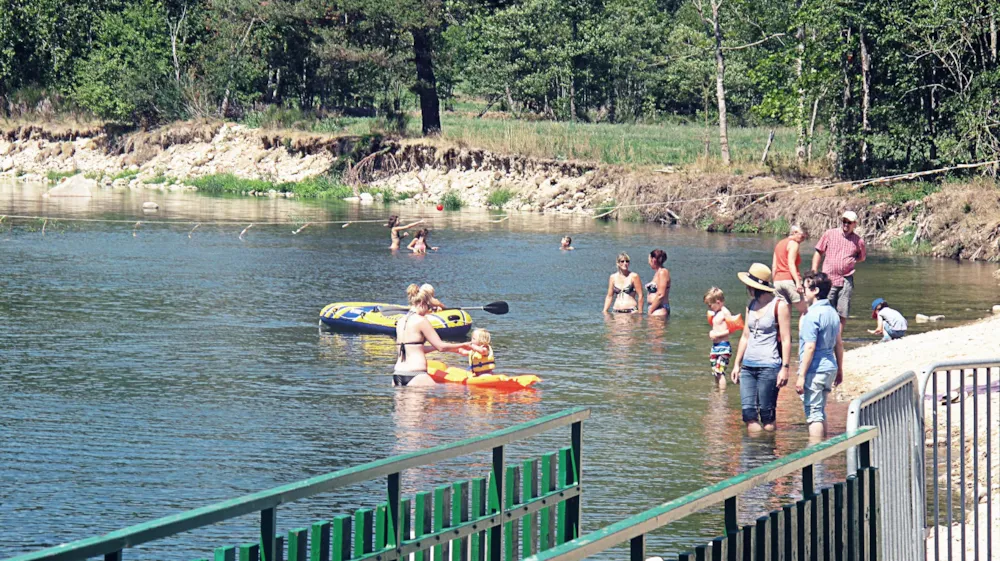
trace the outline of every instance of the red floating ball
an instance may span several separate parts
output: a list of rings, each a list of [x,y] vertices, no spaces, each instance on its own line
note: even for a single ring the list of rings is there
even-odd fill
[[[438,204],[436,208],[437,208],[438,211],[443,211],[443,204]]]

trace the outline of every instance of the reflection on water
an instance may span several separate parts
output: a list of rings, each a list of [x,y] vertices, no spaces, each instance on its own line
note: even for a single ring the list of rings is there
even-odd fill
[[[186,193],[103,191],[84,201],[41,199],[39,189],[0,185],[0,214],[38,214],[122,220],[119,224],[58,221],[46,235],[2,222],[0,241],[4,271],[0,278],[0,336],[4,375],[0,377],[0,505],[4,526],[0,557],[67,541],[387,456],[466,438],[575,406],[593,408],[584,430],[584,530],[590,530],[807,446],[801,400],[788,388],[779,393],[778,433],[746,438],[740,417],[738,386],[713,390],[703,294],[710,285],[720,285],[737,311],[745,293],[735,274],[754,261],[770,262],[772,239],[718,235],[678,228],[521,214],[496,224],[488,213],[243,198],[217,199]],[[507,316],[473,312],[475,325],[491,330],[499,373],[534,373],[544,379],[535,392],[500,393],[451,385],[412,391],[389,387],[396,349],[390,338],[366,335],[318,335],[318,311],[329,302],[348,300],[402,302],[405,286],[430,281],[448,304],[475,306],[502,299],[511,303]],[[943,313],[951,323],[980,316],[995,288],[990,266],[874,255],[857,272],[857,306],[846,336],[867,340],[866,302],[879,295],[905,313]],[[619,251],[642,257],[656,246],[668,250],[673,311],[669,319],[598,313]],[[279,520],[283,531],[382,500],[384,481],[282,508]],[[152,557],[177,560],[204,557],[212,547],[253,536],[254,521],[240,520],[172,539]],[[387,251],[388,231],[379,224],[391,212],[428,220],[440,251],[420,257]],[[486,474],[490,461],[486,452],[403,474],[406,492]],[[689,546],[719,532],[719,510],[680,521],[651,539],[651,547]],[[799,483],[791,478],[745,496],[740,518],[748,520],[796,495]],[[509,448],[513,462],[568,444],[568,431]],[[186,222],[176,225],[146,223],[131,235],[145,199],[161,204],[156,220]],[[845,404],[829,405],[833,433],[843,431]],[[268,226],[269,221],[315,222],[297,235],[291,225]],[[571,234],[577,251],[558,251],[559,238]],[[343,228],[320,221],[369,220]],[[839,459],[818,480],[844,470]],[[256,224],[241,241],[238,234],[251,221]],[[461,356],[438,357],[461,365]],[[652,271],[636,268],[645,282]]]

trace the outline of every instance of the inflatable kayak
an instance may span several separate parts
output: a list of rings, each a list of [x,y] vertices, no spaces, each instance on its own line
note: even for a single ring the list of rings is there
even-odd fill
[[[332,330],[346,332],[381,334],[395,337],[396,322],[406,314],[408,308],[401,306],[381,303],[361,302],[340,302],[330,304],[323,308],[320,314],[320,322]],[[472,318],[466,311],[455,309],[449,309],[438,312],[429,313],[425,316],[441,338],[462,338],[471,330]]]
[[[450,367],[439,361],[429,360],[428,365],[428,374],[438,383],[452,383],[466,385],[470,387],[487,388],[506,390],[517,390],[529,388],[541,380],[537,375],[530,375],[509,376],[497,374],[487,374],[476,376],[470,371],[457,367]]]

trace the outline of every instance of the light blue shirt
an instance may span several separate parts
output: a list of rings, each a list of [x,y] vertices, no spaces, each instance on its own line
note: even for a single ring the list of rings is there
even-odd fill
[[[814,302],[809,308],[806,314],[802,319],[799,332],[799,360],[801,365],[805,347],[807,343],[816,343],[816,348],[811,362],[807,370],[808,373],[835,371],[838,367],[836,359],[835,350],[837,339],[841,326],[839,314],[830,304],[829,300],[823,299]]]

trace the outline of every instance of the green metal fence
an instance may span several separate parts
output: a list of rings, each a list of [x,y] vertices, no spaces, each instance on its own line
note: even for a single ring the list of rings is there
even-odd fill
[[[582,422],[590,416],[590,409],[575,408],[478,437],[369,463],[129,527],[97,537],[85,539],[14,557],[5,561],[71,561],[103,556],[106,561],[120,561],[128,548],[250,514],[260,512],[260,540],[255,543],[215,548],[213,561],[391,561],[401,559],[425,561],[509,561],[554,547],[579,536],[582,463]],[[277,536],[277,510],[279,506],[358,483],[386,477],[386,501],[372,508],[312,524],[310,528],[293,529],[284,536]],[[458,482],[416,494],[412,499],[402,497],[400,484],[403,471],[478,452],[492,451],[492,467],[487,477]],[[519,465],[506,465],[504,445],[570,425],[570,445]]]
[[[718,503],[725,503],[725,535],[678,556],[681,561],[803,561],[807,560],[874,561],[881,559],[878,470],[871,466],[871,442],[880,432],[874,427],[861,427],[855,431],[835,437],[732,478],[694,492],[530,557],[524,561],[574,561],[601,553],[620,544],[629,543],[631,561],[646,561],[646,534]],[[748,490],[800,470],[802,474],[803,499],[759,518],[752,524],[739,527],[737,519],[737,496]],[[814,465],[823,459],[845,452],[854,445],[859,448],[860,468],[843,482],[817,491],[814,487]]]

